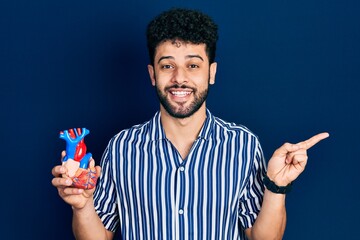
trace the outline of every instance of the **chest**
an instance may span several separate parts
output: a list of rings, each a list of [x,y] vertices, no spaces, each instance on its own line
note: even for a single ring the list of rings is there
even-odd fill
[[[182,199],[189,198],[202,199],[200,198],[208,199],[216,195],[234,199],[236,201],[245,185],[248,178],[253,156],[240,147],[232,148],[222,142],[210,141],[200,139],[190,146],[187,156],[183,158],[177,149],[168,141],[161,141],[137,146],[133,148],[124,148],[114,161],[114,180],[123,196],[128,196],[129,198],[140,199],[139,201],[148,201],[147,199],[149,194],[156,194],[157,198],[170,199],[169,201],[178,202]]]

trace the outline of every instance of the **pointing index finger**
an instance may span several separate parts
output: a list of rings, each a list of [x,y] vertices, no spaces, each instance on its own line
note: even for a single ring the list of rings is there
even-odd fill
[[[309,149],[322,140],[328,137],[329,137],[329,133],[325,132],[323,133],[321,133],[314,136],[305,141],[300,143],[300,147],[303,143],[305,145],[304,147],[306,150]]]

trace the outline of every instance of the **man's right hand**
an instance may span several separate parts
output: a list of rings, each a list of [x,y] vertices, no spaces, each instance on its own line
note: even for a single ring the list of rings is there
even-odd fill
[[[52,170],[52,174],[54,177],[52,180],[52,185],[56,187],[61,198],[67,203],[76,209],[80,209],[84,208],[89,201],[92,201],[93,194],[95,190],[95,188],[87,190],[76,188],[72,186],[72,179],[66,176],[66,167],[61,165],[57,165]],[[96,168],[96,177],[98,178],[101,173],[101,168],[98,166],[95,167],[95,162],[92,158],[90,161],[89,168]],[[64,151],[61,156],[64,157]]]

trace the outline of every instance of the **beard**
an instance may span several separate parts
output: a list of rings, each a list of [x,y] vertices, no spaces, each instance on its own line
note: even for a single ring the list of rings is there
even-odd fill
[[[157,85],[156,86],[156,90],[160,103],[169,114],[171,116],[175,118],[179,118],[181,119],[189,117],[199,110],[200,107],[202,106],[206,99],[208,94],[209,88],[209,80],[207,86],[203,91],[199,92],[195,89],[184,85],[178,86],[180,85],[175,85],[168,87],[165,88],[165,93],[168,89],[172,88],[176,88],[181,89],[181,88],[192,89],[192,94],[194,94],[194,100],[187,106],[184,105],[187,103],[177,103],[177,105],[176,106],[171,104],[169,100],[167,98],[166,94],[165,95]]]

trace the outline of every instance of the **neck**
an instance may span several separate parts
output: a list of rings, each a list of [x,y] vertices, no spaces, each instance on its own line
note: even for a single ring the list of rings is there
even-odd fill
[[[166,136],[179,151],[183,158],[185,158],[193,143],[197,138],[204,123],[206,118],[206,107],[204,103],[199,110],[189,117],[181,119],[173,117],[167,113],[165,109],[161,105],[160,109],[161,115],[161,122],[165,132]]]

